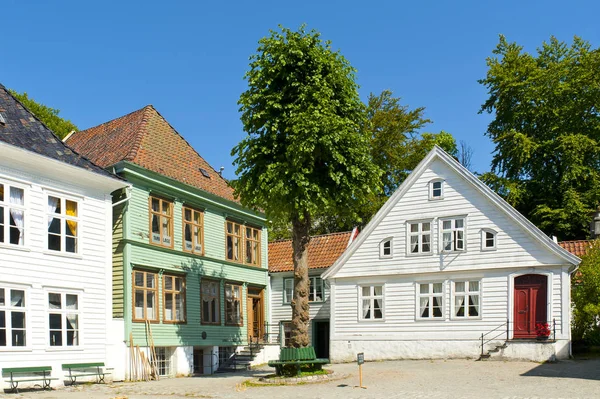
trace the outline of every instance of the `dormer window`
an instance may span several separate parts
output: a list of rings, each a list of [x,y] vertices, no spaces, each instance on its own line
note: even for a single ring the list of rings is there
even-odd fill
[[[497,241],[497,232],[491,229],[482,229],[481,233],[482,247],[482,251],[489,251],[494,250],[496,249]]]
[[[6,123],[6,121],[3,115],[2,114],[1,112],[0,114],[0,124],[5,125]]]
[[[432,180],[429,184],[429,199],[432,200],[436,200],[443,199],[444,189],[444,181],[440,179],[435,179],[437,180]]]
[[[391,258],[392,256],[392,243],[393,239],[391,237],[383,240],[380,244],[380,258]]]

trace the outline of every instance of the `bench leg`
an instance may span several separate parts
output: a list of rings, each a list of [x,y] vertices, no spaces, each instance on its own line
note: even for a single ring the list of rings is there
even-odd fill
[[[101,373],[99,373],[98,376],[98,383],[105,383],[105,374]]]
[[[73,375],[70,375],[68,376],[71,383],[70,384],[71,386],[75,385],[77,376]]]
[[[10,383],[11,387],[10,391],[14,393],[18,393],[18,382],[16,382],[11,380]]]
[[[52,389],[50,388],[51,380],[47,379],[49,380],[44,379],[43,382],[43,388],[44,390],[48,389]]]

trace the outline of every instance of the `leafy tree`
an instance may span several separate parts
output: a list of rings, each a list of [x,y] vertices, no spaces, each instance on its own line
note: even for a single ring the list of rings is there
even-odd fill
[[[484,175],[483,179],[504,196],[522,213],[548,234],[555,234],[564,239],[584,238],[587,234],[590,211],[599,205],[600,193],[600,50],[591,48],[588,42],[576,37],[570,46],[553,37],[539,48],[535,55],[524,52],[522,46],[508,42],[504,36],[500,36],[499,44],[487,60],[488,69],[486,77],[478,81],[488,89],[489,97],[479,111],[496,115],[489,125],[486,133],[495,143],[492,172]]]
[[[236,185],[236,192],[245,206],[264,209],[269,218],[291,222],[294,271],[294,294],[292,302],[292,331],[291,342],[294,347],[308,346],[308,324],[309,320],[307,247],[312,220],[323,215],[346,212],[365,202],[368,196],[377,189],[381,172],[371,160],[368,137],[361,128],[365,121],[364,107],[359,98],[354,76],[355,71],[341,54],[332,50],[330,41],[322,42],[319,33],[313,30],[308,33],[303,26],[295,32],[283,27],[278,31],[271,31],[269,36],[261,39],[256,53],[250,57],[250,69],[245,75],[249,87],[239,98],[244,129],[249,134],[232,150],[239,179]]]
[[[14,90],[9,90],[11,94],[15,97],[31,112],[61,139],[63,139],[66,135],[72,131],[78,131],[78,128],[69,120],[59,117],[60,110],[58,109],[52,108],[37,102],[25,92],[19,93]]]
[[[587,254],[582,257],[582,261],[579,267],[579,272],[573,279],[572,295],[574,308],[573,315],[573,339],[576,340],[586,339],[589,343],[600,346],[600,241],[596,240],[590,247]]]

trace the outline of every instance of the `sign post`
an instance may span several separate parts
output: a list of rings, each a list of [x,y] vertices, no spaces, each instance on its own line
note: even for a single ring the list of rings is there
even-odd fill
[[[362,366],[364,363],[364,353],[362,352],[357,354],[357,361],[359,368],[359,387],[365,389],[367,388],[365,387],[363,387],[362,378]]]

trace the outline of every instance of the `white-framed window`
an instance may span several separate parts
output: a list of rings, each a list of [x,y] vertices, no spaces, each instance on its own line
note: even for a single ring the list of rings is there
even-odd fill
[[[14,186],[7,183],[0,182],[0,243],[24,246],[25,224],[25,216],[26,212],[25,205],[25,188]]]
[[[477,318],[481,317],[481,282],[478,280],[472,280],[468,281],[453,281],[453,290],[452,294],[453,298],[453,309],[452,314],[453,318]]]
[[[309,278],[309,285],[308,302],[324,302],[324,288],[323,281],[320,277],[314,276]],[[294,286],[294,278],[285,278],[284,281],[284,303],[290,303],[293,298]]]
[[[48,292],[48,309],[49,331],[49,346],[68,347],[75,347],[80,345],[80,312],[79,295],[72,293]]]
[[[419,307],[417,317],[420,319],[444,319],[444,282],[426,282],[417,284],[417,294]]]
[[[426,221],[411,221],[407,223],[407,235],[408,239],[407,246],[408,254],[418,255],[419,254],[431,254],[432,250],[431,245],[431,220]]]
[[[466,251],[465,228],[465,217],[456,217],[454,218],[450,218],[440,219],[441,243],[442,245],[441,252]]]
[[[291,345],[291,335],[292,325],[291,321],[281,321],[281,333],[283,334],[283,338],[282,342],[284,343],[283,347],[290,347]]]
[[[26,339],[27,333],[27,323],[26,291],[23,289],[7,288],[0,288],[0,348],[23,347],[27,345]]]
[[[440,179],[436,179],[429,182],[429,198],[430,200],[434,200],[443,199],[444,195],[444,180]]]
[[[55,195],[49,194],[47,198],[47,227],[48,231],[47,240],[47,246],[48,250],[71,253],[79,253],[79,244],[78,240],[80,227],[79,222],[79,201]]]
[[[172,356],[173,352],[172,348],[168,347],[155,347],[156,358],[156,362],[158,370],[158,374],[161,376],[170,376],[172,373]]]
[[[364,286],[359,286],[359,320],[382,320],[384,317],[384,285],[366,285]]]
[[[381,241],[379,245],[380,257],[381,258],[392,258],[393,256],[393,238],[389,237]]]
[[[497,249],[497,232],[491,229],[481,229],[481,247],[482,251],[491,251]]]

